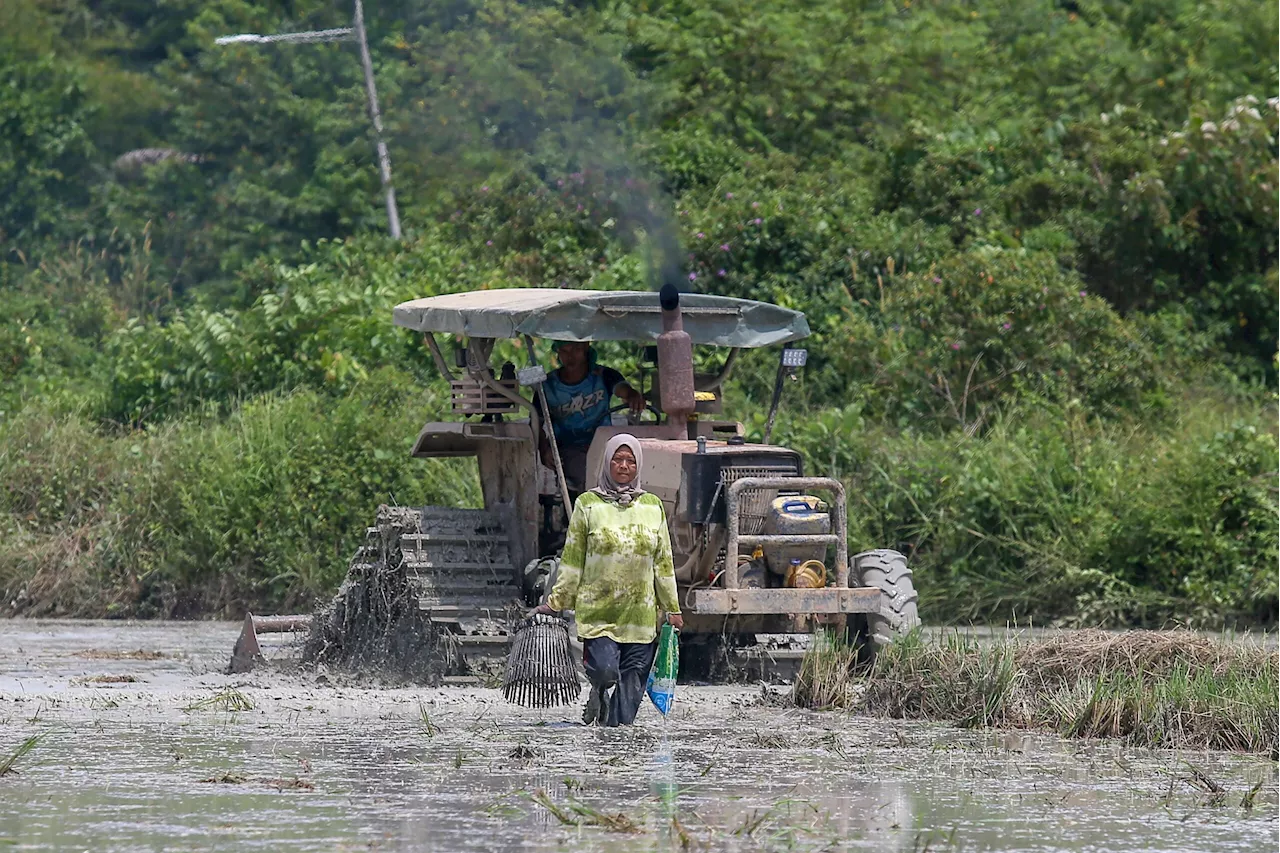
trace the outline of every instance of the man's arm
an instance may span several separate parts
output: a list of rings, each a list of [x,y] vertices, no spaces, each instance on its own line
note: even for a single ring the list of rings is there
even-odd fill
[[[646,402],[644,395],[630,386],[618,371],[606,366],[603,370],[603,378],[607,387],[611,389],[611,394],[625,401],[633,411],[638,413],[644,410]]]

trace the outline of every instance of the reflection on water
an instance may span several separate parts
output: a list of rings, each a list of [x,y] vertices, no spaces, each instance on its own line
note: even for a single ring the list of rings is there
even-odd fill
[[[494,690],[377,690],[323,686],[279,676],[226,677],[218,673],[239,626],[0,622],[0,760],[30,733],[50,733],[0,784],[0,842],[31,850],[91,849],[162,850],[322,849],[672,851],[699,850],[1275,850],[1277,806],[1275,763],[1255,757],[1128,750],[1111,742],[1067,742],[1039,734],[965,732],[944,727],[763,707],[751,689],[683,688],[668,722],[647,707],[635,729],[594,729],[575,724],[577,708],[548,711],[507,707]],[[1229,790],[1225,805],[1212,805],[1186,781],[1189,761]],[[253,702],[252,710],[187,709],[232,685]],[[1264,785],[1251,812],[1238,805],[1245,792],[1259,780]],[[118,654],[140,649],[164,654],[153,661]],[[88,681],[98,676],[137,678],[133,681]]]

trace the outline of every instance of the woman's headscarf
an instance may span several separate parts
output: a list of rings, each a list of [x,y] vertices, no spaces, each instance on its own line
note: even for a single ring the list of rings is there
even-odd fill
[[[641,486],[642,456],[640,443],[635,436],[623,433],[611,437],[605,447],[596,487],[591,491],[606,500],[617,503],[621,506],[627,506],[635,499],[645,493]],[[616,482],[612,476],[610,463],[619,449],[625,446],[632,450],[636,463],[636,476],[630,483],[624,485]]]

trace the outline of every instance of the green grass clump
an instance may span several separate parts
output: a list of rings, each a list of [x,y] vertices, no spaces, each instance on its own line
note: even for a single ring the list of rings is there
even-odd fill
[[[1188,632],[1135,631],[1116,633],[1081,630],[1032,641],[1009,637],[985,642],[953,632],[929,641],[916,632],[881,652],[856,695],[852,670],[844,670],[844,684],[837,688],[835,675],[828,676],[826,690],[857,696],[848,706],[876,716],[947,721],[963,726],[1050,730],[1069,737],[1117,737],[1139,746],[1186,749],[1215,749],[1274,754],[1277,750],[1280,685],[1276,653],[1261,648],[1213,640]],[[792,694],[798,703],[807,707],[827,707],[799,689]],[[832,657],[829,649],[818,649],[813,655]]]
[[[849,707],[855,701],[849,674],[857,661],[857,649],[826,631],[814,635],[814,644],[802,660],[800,669],[792,686],[792,698],[798,706],[823,710]]]
[[[1276,751],[1277,685],[1274,666],[1260,673],[1236,666],[1220,674],[1208,673],[1181,662],[1171,674],[1152,677],[1122,673],[1099,676],[1062,689],[1052,703],[1062,716],[1061,731],[1073,737],[1124,737],[1147,746],[1179,748],[1190,747],[1264,753]]]
[[[0,760],[0,778],[18,772],[14,766],[34,749],[47,734],[47,732],[30,736],[23,741],[7,756]]]

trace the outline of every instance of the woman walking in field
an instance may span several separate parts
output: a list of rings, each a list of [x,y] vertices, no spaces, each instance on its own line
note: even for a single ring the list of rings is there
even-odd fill
[[[547,602],[536,609],[547,614],[570,608],[576,611],[577,632],[584,645],[585,670],[592,687],[583,718],[586,723],[612,726],[633,724],[644,694],[645,684],[656,654],[659,607],[676,630],[684,626],[678,602],[669,534],[662,502],[641,487],[642,452],[638,439],[628,434],[619,434],[607,443],[596,487],[582,494],[575,503],[554,587]]]

